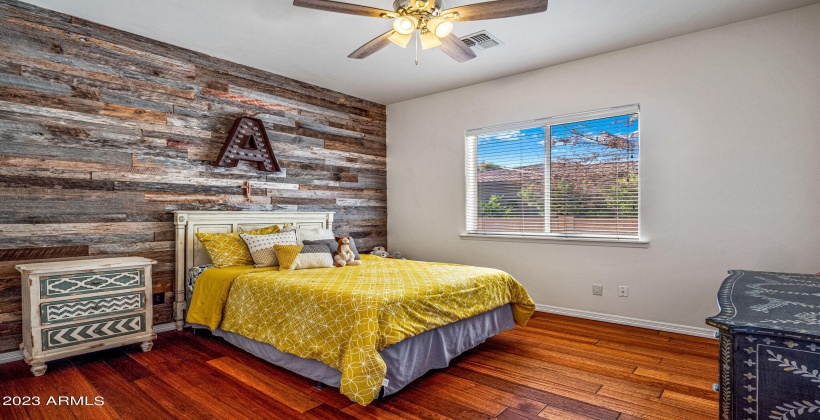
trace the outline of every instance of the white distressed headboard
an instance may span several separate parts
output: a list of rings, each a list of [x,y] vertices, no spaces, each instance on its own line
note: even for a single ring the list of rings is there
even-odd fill
[[[176,262],[174,315],[178,331],[184,326],[185,294],[185,278],[189,268],[209,264],[210,258],[196,237],[195,233],[220,233],[243,232],[273,225],[292,225],[296,227],[321,227],[329,229],[333,228],[334,212],[287,212],[265,211],[174,211],[174,221],[176,228]]]

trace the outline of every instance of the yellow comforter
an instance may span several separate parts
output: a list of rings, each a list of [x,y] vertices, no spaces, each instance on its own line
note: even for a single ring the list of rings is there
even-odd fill
[[[273,345],[280,351],[318,360],[342,372],[340,392],[361,404],[366,405],[376,398],[385,376],[386,366],[378,352],[387,347],[411,336],[512,303],[515,322],[523,327],[536,307],[524,288],[507,273],[494,269],[448,264],[386,259],[363,254],[363,265],[351,267],[286,271],[258,270],[240,275],[241,269],[226,273],[225,269],[211,269],[204,271],[197,281],[186,321],[224,330]]]

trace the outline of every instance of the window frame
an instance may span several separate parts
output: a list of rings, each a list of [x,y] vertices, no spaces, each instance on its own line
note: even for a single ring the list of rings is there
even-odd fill
[[[644,236],[642,225],[642,171],[638,170],[638,238],[620,238],[603,235],[534,233],[470,232],[469,226],[470,214],[477,214],[478,181],[476,168],[478,164],[478,137],[482,135],[540,127],[545,127],[545,135],[548,140],[551,126],[596,119],[602,119],[634,113],[639,114],[638,127],[638,137],[641,144],[640,104],[628,105],[575,113],[479,128],[465,131],[464,139],[465,151],[464,159],[465,183],[465,217],[464,230],[460,237],[467,240],[475,240],[552,243],[579,245],[638,247],[645,248],[649,246],[649,241]],[[545,163],[549,163],[551,153],[549,141],[545,141]],[[638,168],[641,167],[642,154],[640,149],[638,155]],[[545,165],[546,171],[551,171],[550,165]]]

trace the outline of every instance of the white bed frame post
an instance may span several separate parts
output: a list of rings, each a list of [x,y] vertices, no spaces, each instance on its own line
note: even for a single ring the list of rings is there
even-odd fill
[[[185,278],[186,274],[185,253],[185,237],[186,239],[185,229],[188,219],[186,214],[176,212],[174,220],[176,233],[175,255],[175,269],[176,273],[175,277],[174,296],[174,318],[177,330],[182,331],[184,324],[184,311],[186,306],[185,291]]]
[[[176,236],[174,298],[174,318],[177,330],[182,330],[185,322],[186,296],[186,277],[189,268],[206,264],[210,262],[205,252],[198,243],[195,234],[199,232],[223,233],[242,232],[272,225],[302,227],[320,227],[333,230],[334,212],[313,212],[239,211],[174,211],[174,220]]]

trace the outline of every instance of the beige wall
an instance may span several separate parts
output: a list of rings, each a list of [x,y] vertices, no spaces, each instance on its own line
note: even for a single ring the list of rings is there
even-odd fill
[[[716,314],[715,292],[730,268],[795,272],[820,272],[820,11],[820,4],[790,11],[388,106],[388,237],[391,248],[415,259],[445,261],[495,267],[508,271],[525,285],[536,303],[702,328],[704,317]],[[642,233],[651,243],[649,249],[461,240],[459,235],[464,229],[464,130],[634,103],[641,104]],[[604,284],[604,297],[591,296],[591,283]],[[629,298],[617,298],[617,285],[630,286]],[[480,59],[464,65],[482,65]]]

